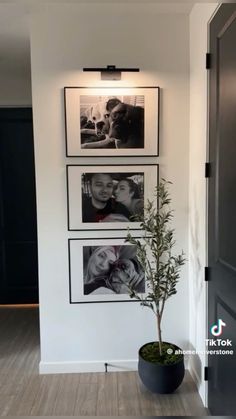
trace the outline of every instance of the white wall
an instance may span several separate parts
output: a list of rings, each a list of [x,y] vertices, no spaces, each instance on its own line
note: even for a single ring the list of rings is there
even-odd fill
[[[190,299],[189,311],[190,325],[190,349],[198,351],[203,351],[208,348],[205,347],[207,310],[206,301],[207,297],[206,284],[204,281],[204,268],[206,264],[206,183],[204,176],[204,172],[207,155],[207,72],[205,68],[205,55],[208,50],[207,39],[207,24],[217,6],[216,2],[211,4],[196,4],[193,9],[190,16],[190,148],[189,163],[190,167],[189,176],[189,205],[190,209],[189,238],[189,263]],[[190,361],[190,370],[197,383],[201,397],[206,403],[206,391],[204,379],[204,367],[206,365],[206,357],[200,354],[198,355],[192,355]]]
[[[137,66],[141,68],[140,74],[126,74],[124,79],[114,85],[161,86],[160,143],[160,158],[134,158],[131,163],[160,162],[160,175],[174,182],[171,190],[175,215],[176,238],[178,245],[176,250],[184,249],[188,256],[188,187],[189,129],[189,33],[188,16],[183,14],[159,14],[154,5],[136,4],[93,5],[77,4],[57,5],[53,4],[36,11],[31,18],[31,43],[32,77],[37,197],[41,345],[41,372],[104,370],[103,360],[122,367],[135,367],[138,347],[142,344],[156,338],[155,322],[151,312],[135,303],[118,303],[69,305],[67,238],[72,237],[94,237],[101,233],[67,231],[65,163],[103,163],[105,159],[65,159],[65,146],[63,94],[63,86],[106,86],[114,83],[101,82],[97,73],[82,73],[81,68],[88,66],[104,66],[111,63],[120,66]],[[163,324],[163,338],[186,348],[188,344],[188,266],[183,269],[177,295],[167,304]],[[116,158],[113,163],[130,162],[132,160]],[[110,233],[105,231],[104,236],[109,237]]]

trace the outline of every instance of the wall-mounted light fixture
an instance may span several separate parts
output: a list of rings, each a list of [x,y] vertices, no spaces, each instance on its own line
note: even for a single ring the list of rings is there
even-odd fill
[[[83,71],[89,72],[88,71],[92,72],[96,71],[97,72],[101,72],[101,80],[120,80],[121,78],[121,73],[124,72],[138,72],[141,70],[138,68],[116,68],[116,66],[114,65],[107,65],[107,67],[105,68],[83,68]]]

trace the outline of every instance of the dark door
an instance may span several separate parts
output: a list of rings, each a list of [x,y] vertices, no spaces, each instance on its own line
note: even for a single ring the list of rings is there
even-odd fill
[[[210,48],[211,58],[210,81],[210,103],[209,126],[210,133],[209,156],[211,171],[209,180],[208,233],[208,259],[210,270],[210,274],[208,286],[208,307],[209,339],[216,339],[226,340],[226,347],[224,342],[216,341],[216,345],[208,347],[209,350],[234,350],[234,355],[209,355],[209,370],[208,399],[210,412],[214,415],[236,415],[236,349],[235,345],[236,339],[236,4],[223,4],[217,12],[210,25]],[[211,328],[214,324],[218,325],[220,319],[227,325],[222,328],[222,333],[217,336],[212,335]]]
[[[0,304],[38,303],[38,273],[37,250],[36,207],[35,184],[34,152],[33,141],[32,114],[32,109],[28,108],[10,108],[6,109],[0,109]]]

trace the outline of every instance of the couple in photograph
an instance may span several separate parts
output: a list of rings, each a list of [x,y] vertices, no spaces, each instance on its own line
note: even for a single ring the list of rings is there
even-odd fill
[[[132,245],[122,246],[101,246],[97,247],[85,246],[83,255],[84,259],[84,294],[129,294],[133,290],[140,293],[145,293],[145,284],[144,271],[137,259],[136,254],[136,247]]]
[[[125,177],[119,176],[119,180],[114,180],[114,174],[106,173],[92,173],[84,175],[88,181],[89,194],[83,191],[82,204],[82,222],[127,222],[132,221],[132,217],[144,214],[143,213],[143,205],[144,207],[143,196],[141,199],[139,188],[136,182],[131,177]]]

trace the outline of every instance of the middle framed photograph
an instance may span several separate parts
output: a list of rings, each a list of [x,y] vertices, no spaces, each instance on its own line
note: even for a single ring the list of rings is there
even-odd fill
[[[67,185],[68,231],[87,230],[126,230],[128,227],[134,230],[141,229],[140,224],[135,217],[143,214],[145,205],[147,204],[148,200],[152,201],[155,193],[155,189],[158,184],[158,165],[154,164],[130,165],[67,165]]]

